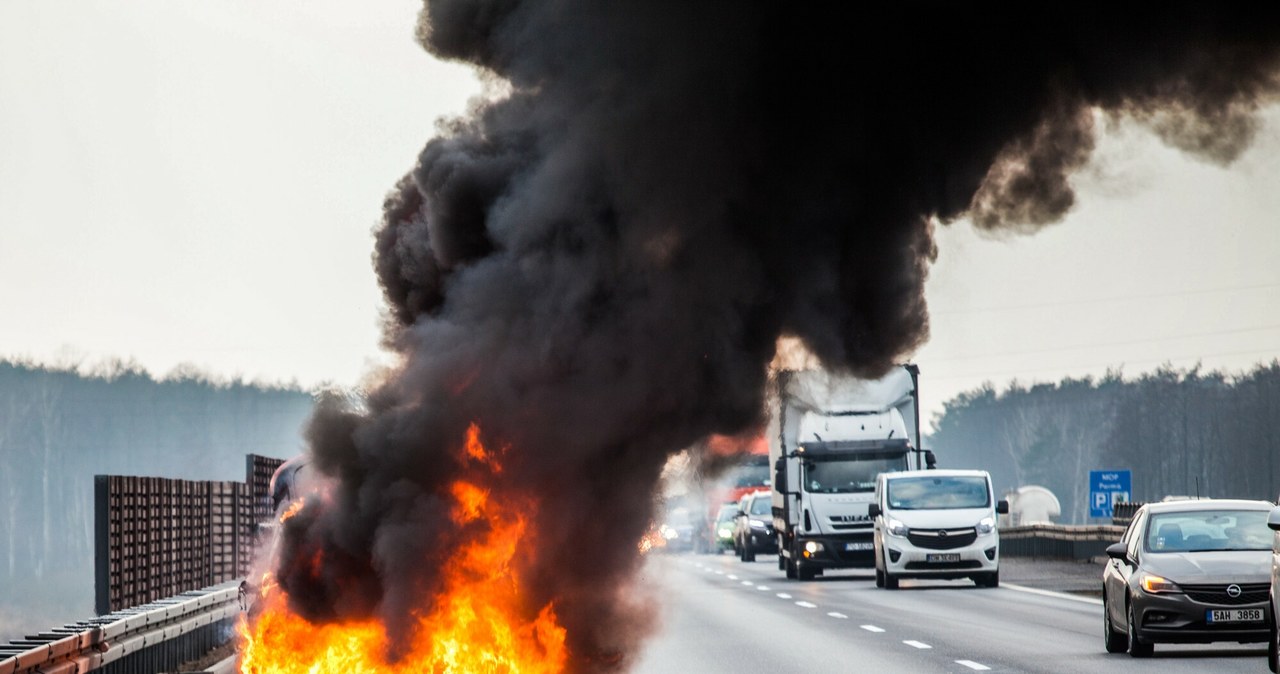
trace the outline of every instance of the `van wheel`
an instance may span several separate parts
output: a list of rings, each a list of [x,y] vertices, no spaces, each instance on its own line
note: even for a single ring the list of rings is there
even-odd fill
[[[797,578],[802,581],[810,581],[814,579],[815,575],[815,571],[812,567],[803,564],[797,563]]]

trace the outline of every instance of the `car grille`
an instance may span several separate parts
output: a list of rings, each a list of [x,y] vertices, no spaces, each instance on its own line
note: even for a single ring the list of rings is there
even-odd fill
[[[964,547],[973,543],[976,539],[976,530],[970,527],[959,529],[909,529],[908,534],[908,540],[915,546],[921,548],[943,550]]]
[[[974,560],[964,560],[955,562],[908,562],[905,566],[905,570],[959,570],[978,569],[982,568],[981,562]]]
[[[1231,597],[1227,592],[1228,584],[1202,585],[1181,585],[1182,589],[1189,598],[1202,603],[1229,606],[1238,606],[1264,602],[1268,600],[1270,583],[1240,583],[1241,593],[1238,597]]]

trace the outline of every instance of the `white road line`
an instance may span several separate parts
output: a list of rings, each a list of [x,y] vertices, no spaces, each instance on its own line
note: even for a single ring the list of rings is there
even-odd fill
[[[790,599],[793,597],[789,594],[785,593],[778,593],[775,595],[779,598],[784,599]]]
[[[844,614],[836,612],[828,612],[827,615],[834,618],[841,619],[846,619],[849,617]]]
[[[757,589],[761,591],[769,591],[770,589],[768,586],[760,585],[756,587],[758,588]]]
[[[1014,584],[1003,583],[1002,587],[1016,591],[1086,603],[1101,606],[1104,602],[1099,598],[1086,597],[1071,594],[1028,587]]]
[[[738,577],[735,575],[731,574],[727,576],[728,579],[733,580],[738,580]]]
[[[990,667],[984,665],[970,660],[956,660],[955,662],[972,670],[979,671],[985,671],[990,670]]]
[[[876,633],[882,633],[886,631],[884,629],[874,625],[866,624],[868,625],[860,625],[861,629],[871,632]]]
[[[725,572],[720,570],[718,570],[714,572],[718,575],[725,575]]]
[[[798,601],[794,603],[798,606],[806,608],[816,608],[816,604],[811,603],[806,601]]]
[[[747,586],[751,586],[755,584],[751,581],[747,580],[743,580],[742,582],[741,580],[741,584]]]
[[[913,647],[919,649],[931,649],[931,646],[922,642],[913,640],[904,640],[902,643]]]

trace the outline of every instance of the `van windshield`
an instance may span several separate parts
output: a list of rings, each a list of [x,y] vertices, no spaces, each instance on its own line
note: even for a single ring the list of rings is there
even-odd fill
[[[887,481],[889,507],[897,509],[953,509],[990,507],[990,497],[986,478],[981,476],[926,476],[922,477],[896,478]]]

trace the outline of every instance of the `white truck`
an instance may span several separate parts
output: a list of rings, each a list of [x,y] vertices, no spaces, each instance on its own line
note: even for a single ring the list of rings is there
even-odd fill
[[[933,466],[933,454],[919,449],[917,367],[908,364],[896,367],[880,380],[867,380],[816,370],[780,371],[768,398],[769,420],[766,431],[774,479],[772,485],[772,510],[779,551],[779,567],[792,579],[809,580],[831,568],[872,568],[875,562],[872,523],[867,506],[873,502],[876,479],[880,473]]]

